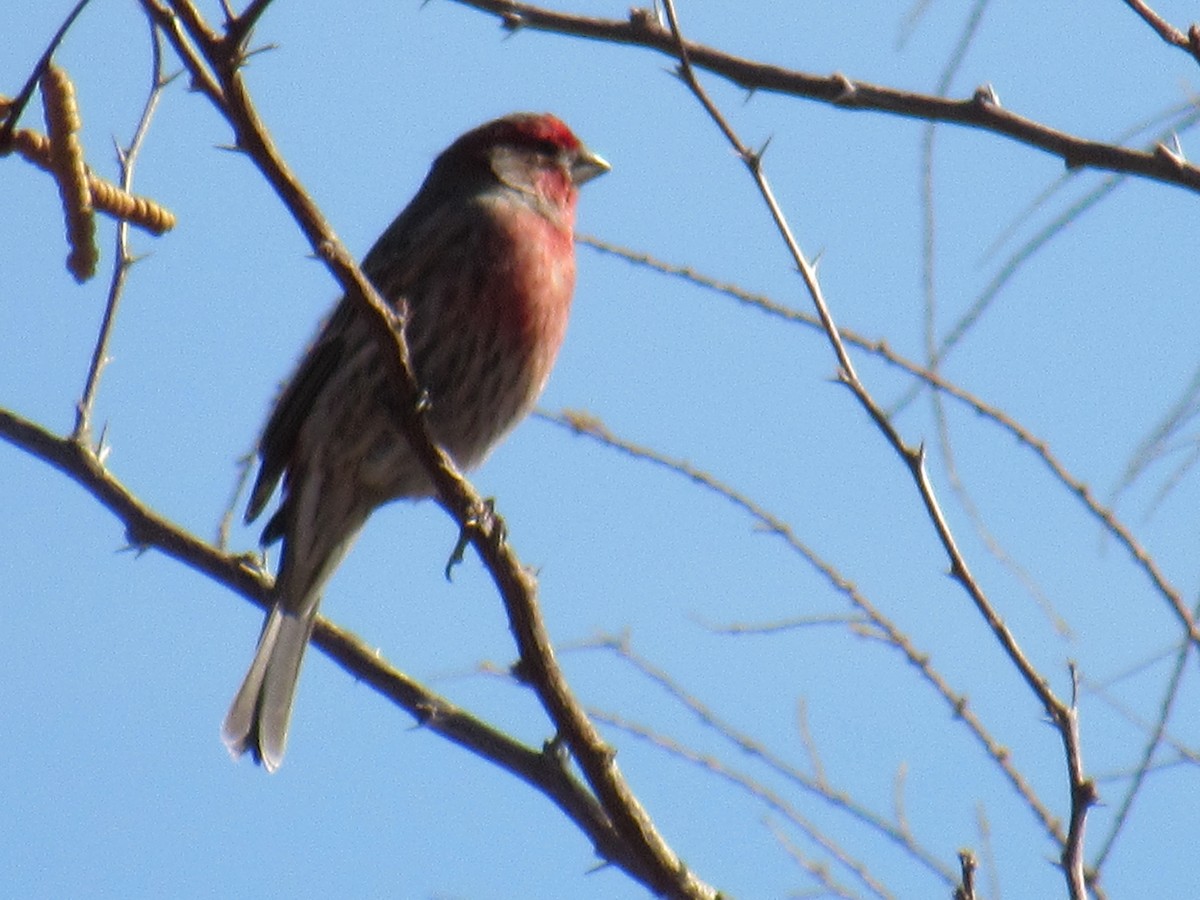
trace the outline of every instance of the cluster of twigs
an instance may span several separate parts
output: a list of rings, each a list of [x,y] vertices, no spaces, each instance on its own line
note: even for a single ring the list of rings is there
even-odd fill
[[[71,81],[50,59],[81,3],[14,100],[0,97],[0,154],[13,152],[54,175],[62,200],[70,249],[68,268],[80,282],[94,275],[97,263],[95,211],[121,219],[113,284],[72,435],[61,437],[7,410],[0,410],[0,435],[75,479],[123,522],[133,545],[158,548],[262,606],[270,582],[255,560],[213,547],[147,508],[105,468],[103,449],[91,445],[88,421],[128,264],[125,221],[158,235],[174,227],[174,216],[161,205],[131,192],[132,163],[166,79],[163,73],[160,40],[169,43],[195,89],[230,123],[236,147],[256,165],[348,296],[372,311],[379,339],[393,348],[393,413],[430,473],[441,501],[490,572],[504,603],[521,659],[513,671],[538,694],[556,736],[539,749],[517,741],[388,665],[370,646],[322,619],[312,640],[339,664],[408,711],[426,727],[526,780],[558,805],[592,841],[599,855],[660,895],[715,898],[717,892],[681,863],[630,789],[595,721],[625,729],[728,778],[730,771],[614,714],[589,714],[567,685],[539,610],[536,581],[504,538],[503,523],[429,437],[398,314],[381,299],[275,148],[241,77],[250,35],[271,0],[252,0],[240,14],[226,4],[222,26],[213,27],[190,0],[140,0],[155,33],[153,86],[134,140],[120,156],[121,185],[101,179],[87,166],[79,139],[80,121]],[[947,683],[906,636],[845,577],[802,543],[786,522],[696,467],[620,438],[587,414],[565,413],[548,419],[634,457],[667,467],[740,507],[808,560],[855,609],[860,622],[917,668],[966,726],[1027,804],[1057,847],[1070,897],[1103,896],[1096,869],[1085,865],[1085,824],[1097,790],[1084,768],[1075,698],[1062,699],[1028,658],[972,573],[944,516],[926,469],[924,450],[906,441],[856,371],[847,343],[883,356],[937,391],[966,402],[1021,439],[1129,551],[1170,606],[1189,644],[1200,645],[1196,616],[1124,525],[1032,435],[1001,412],[964,393],[935,370],[897,357],[884,345],[839,329],[816,276],[771,191],[761,151],[750,150],[704,89],[697,72],[704,69],[745,87],[791,93],[854,110],[872,110],[983,129],[1060,156],[1068,168],[1093,167],[1200,190],[1200,170],[1163,143],[1146,152],[1081,139],[1004,110],[990,88],[959,101],[892,90],[837,75],[821,77],[746,60],[685,40],[672,0],[663,0],[662,13],[638,8],[624,21],[573,16],[509,0],[458,0],[500,17],[506,29],[532,28],[652,48],[677,60],[677,73],[744,162],[804,282],[817,314],[806,321],[824,333],[837,364],[837,375],[907,469],[956,579],[1059,734],[1064,754],[1066,825],[1053,814],[958,692]],[[974,855],[963,851],[958,873],[940,863],[901,828],[857,806],[821,776],[806,779],[718,718],[619,640],[601,641],[717,731],[904,847],[964,898],[976,897]],[[1174,30],[1143,3],[1126,0],[1164,39],[1200,59],[1200,32]],[[48,134],[16,127],[36,84],[41,86]],[[870,875],[838,847],[831,851],[871,887]],[[770,807],[789,815],[786,804],[760,793]]]

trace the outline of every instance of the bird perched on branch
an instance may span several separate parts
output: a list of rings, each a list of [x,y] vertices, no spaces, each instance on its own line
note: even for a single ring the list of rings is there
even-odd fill
[[[428,402],[426,418],[431,436],[463,470],[473,468],[532,409],[545,385],[564,336],[575,280],[573,233],[578,186],[610,169],[553,115],[520,113],[493,120],[461,136],[436,159],[418,193],[376,242],[361,267],[387,302],[403,314],[413,370]],[[276,401],[259,443],[260,467],[245,516],[248,522],[259,516],[282,478],[282,501],[262,532],[264,546],[282,538],[283,548],[272,600],[253,661],[224,721],[223,739],[235,758],[248,751],[271,772],[282,762],[299,671],[317,613],[323,587],[372,511],[389,500],[432,496],[432,482],[382,398],[395,389],[386,354],[396,352],[378,339],[363,305],[343,297]]]

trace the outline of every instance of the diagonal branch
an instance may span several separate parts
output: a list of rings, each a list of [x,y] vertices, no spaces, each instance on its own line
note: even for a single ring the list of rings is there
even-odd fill
[[[804,282],[838,364],[837,379],[849,389],[895,452],[901,457],[915,483],[922,503],[950,562],[950,573],[963,587],[1009,659],[1058,730],[1066,754],[1070,789],[1070,826],[1060,862],[1073,900],[1082,900],[1088,895],[1083,859],[1083,836],[1087,810],[1097,801],[1094,782],[1084,774],[1076,708],[1058,698],[1046,677],[1034,666],[970,570],[941,507],[928,474],[923,446],[909,447],[858,376],[831,315],[813,266],[802,252],[766,178],[762,164],[762,152],[753,152],[745,145],[700,84],[690,61],[688,46],[682,36],[673,0],[662,0],[679,59],[678,75],[722,132],[749,171]]]
[[[1200,192],[1200,168],[1161,143],[1151,153],[1086,139],[1001,108],[992,92],[983,86],[970,98],[957,100],[906,91],[856,80],[839,73],[822,76],[752,60],[690,41],[681,42],[691,63],[750,91],[763,90],[806,98],[847,110],[874,111],[916,119],[944,122],[995,133],[1057,157],[1070,169],[1087,168],[1131,174]],[[654,15],[642,9],[633,9],[627,21],[561,13],[533,4],[508,0],[454,0],[459,3],[497,16],[505,28],[513,32],[526,28],[648,48],[676,58],[676,40]]]
[[[411,714],[422,726],[510,772],[547,796],[590,838],[600,856],[628,870],[627,853],[610,820],[586,786],[575,777],[552,749],[534,750],[493,727],[388,664],[374,648],[349,631],[319,617],[311,642],[342,668]],[[154,548],[266,609],[271,581],[251,557],[218,550],[149,508],[107,470],[95,452],[80,439],[60,437],[5,409],[0,409],[0,438],[59,470],[91,494],[123,524],[130,544],[140,549]]]
[[[961,721],[1018,794],[1050,838],[1061,848],[1067,837],[1057,817],[1046,807],[1031,784],[1014,762],[1011,754],[989,730],[971,705],[968,696],[954,688],[933,664],[929,653],[918,648],[898,624],[894,622],[842,573],[801,540],[787,521],[707,472],[682,459],[674,458],[616,435],[595,417],[576,411],[562,411],[558,413],[537,412],[538,418],[638,460],[647,462],[679,475],[728,502],[757,521],[764,531],[778,537],[813,568],[834,591],[842,595],[878,631],[884,643],[897,650],[939,696],[953,716]]]
[[[1180,589],[1173,584],[1156,560],[1111,507],[1101,502],[1087,482],[1075,475],[1051,448],[1047,440],[1035,434],[1002,409],[985,401],[944,376],[897,353],[883,339],[871,338],[840,325],[839,332],[843,341],[864,351],[903,371],[924,385],[953,398],[1009,434],[1036,456],[1055,479],[1084,506],[1089,513],[1125,550],[1150,581],[1153,587],[1167,602],[1182,626],[1188,640],[1200,648],[1200,629],[1194,611],[1189,608]],[[655,271],[674,276],[733,298],[742,304],[790,323],[820,329],[820,323],[814,315],[787,307],[762,295],[751,293],[733,284],[718,281],[691,268],[668,263],[649,255],[590,236],[576,236],[580,243]],[[1199,371],[1193,383],[1200,387]]]
[[[1142,0],[1123,0],[1126,4],[1156,32],[1162,40],[1189,53],[1200,64],[1200,25],[1193,24],[1186,34],[1166,20]]]
[[[76,407],[75,438],[86,442],[90,431],[91,415],[102,372],[108,361],[108,347],[127,277],[135,259],[129,252],[128,221],[119,220],[116,230],[116,260],[110,282],[105,308],[80,399]],[[126,193],[131,193],[135,164],[163,90],[170,83],[172,76],[165,75],[162,66],[162,33],[151,25],[151,46],[152,50],[151,85],[138,123],[128,146],[118,150],[118,162],[120,170],[120,189]]]

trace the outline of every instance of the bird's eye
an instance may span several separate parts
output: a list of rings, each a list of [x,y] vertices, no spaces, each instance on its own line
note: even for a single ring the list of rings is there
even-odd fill
[[[552,141],[546,140],[542,141],[537,141],[534,148],[538,153],[549,158],[555,158],[559,156],[561,149],[560,145]]]

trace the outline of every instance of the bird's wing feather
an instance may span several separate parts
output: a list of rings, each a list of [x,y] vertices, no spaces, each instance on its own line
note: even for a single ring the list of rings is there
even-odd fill
[[[261,461],[244,520],[249,523],[259,516],[290,465],[299,435],[310,410],[332,375],[340,369],[346,352],[344,339],[354,318],[362,314],[355,303],[343,298],[321,329],[290,381],[283,387],[262,434],[258,450]],[[392,306],[399,308],[426,267],[446,255],[444,246],[465,240],[462,230],[446,220],[453,207],[448,198],[421,193],[402,211],[367,254],[361,267]],[[263,530],[262,541],[266,546],[283,536],[284,521],[278,511]]]

